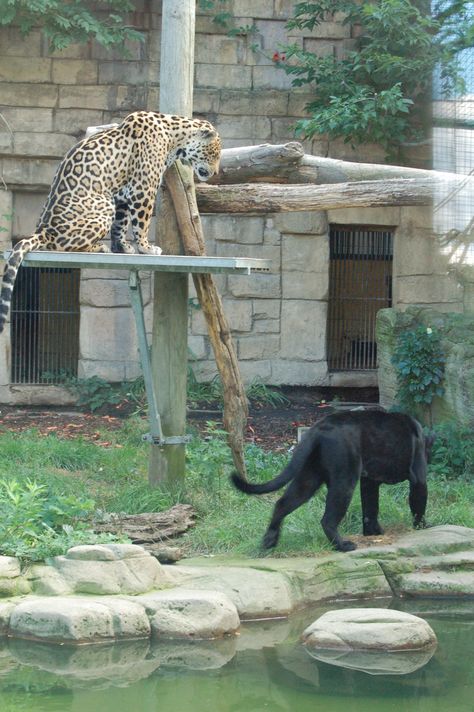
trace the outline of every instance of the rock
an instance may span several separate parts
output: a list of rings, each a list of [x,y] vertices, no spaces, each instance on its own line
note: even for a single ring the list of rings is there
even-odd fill
[[[325,613],[305,630],[302,635],[303,644],[311,650],[352,651],[410,651],[429,650],[436,647],[437,642],[435,634],[427,622],[420,618],[404,612],[389,609],[371,608],[357,608],[332,611]]]
[[[76,597],[58,597],[54,598],[33,598],[18,604],[10,615],[9,633],[14,636],[62,642],[91,642],[112,639],[149,637],[150,633],[150,624],[143,607],[137,603],[128,600],[112,598],[98,600]]]
[[[43,564],[31,565],[27,572],[27,576],[33,592],[38,595],[43,596],[50,596],[67,595],[73,593],[73,589],[63,576],[54,567]]]
[[[232,566],[205,566],[199,567],[180,565],[173,568],[172,573],[175,585],[184,586],[188,589],[207,591],[217,591],[226,595],[235,605],[241,619],[249,619],[275,617],[288,615],[293,609],[295,604],[291,583],[287,577],[278,572],[267,570],[258,570],[252,567]]]
[[[239,629],[240,623],[238,613],[234,605],[227,596],[219,592],[209,591],[186,590],[181,588],[157,592],[152,595],[141,596],[137,599],[144,606],[150,618],[152,634],[157,637],[164,638],[186,638],[201,639],[218,638],[228,634],[234,634]]]
[[[159,588],[169,584],[169,579],[157,560],[153,557],[140,546],[121,544],[81,546],[71,548],[65,556],[55,557],[49,561],[65,581],[70,590],[76,593],[84,593],[105,595],[110,594],[124,594],[135,595]]]
[[[0,602],[0,635],[6,635],[8,632],[10,618],[13,611],[16,607],[14,603],[8,602]]]
[[[22,595],[30,592],[30,588],[27,581],[21,576],[21,569],[19,560],[17,558],[9,556],[0,556],[0,597],[5,596],[9,596]]]

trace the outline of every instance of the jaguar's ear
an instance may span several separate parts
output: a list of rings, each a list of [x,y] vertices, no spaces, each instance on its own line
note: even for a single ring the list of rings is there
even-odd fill
[[[200,131],[202,138],[206,139],[210,141],[216,139],[218,136],[216,129],[204,128]]]

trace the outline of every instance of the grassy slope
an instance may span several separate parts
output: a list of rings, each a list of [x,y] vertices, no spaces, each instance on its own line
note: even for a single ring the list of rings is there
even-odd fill
[[[160,511],[179,501],[189,502],[197,508],[199,515],[198,525],[184,538],[191,553],[214,553],[227,552],[255,556],[260,554],[259,544],[269,519],[273,503],[279,494],[251,497],[237,493],[229,483],[228,475],[232,468],[230,455],[221,432],[212,429],[207,439],[196,437],[188,448],[188,468],[184,490],[174,495],[149,489],[147,481],[148,447],[140,438],[147,425],[141,420],[132,418],[117,432],[104,432],[102,445],[80,440],[62,440],[55,435],[39,436],[35,431],[0,435],[0,479],[34,479],[47,485],[53,493],[70,494],[82,499],[94,498],[97,509],[122,512]],[[449,523],[474,527],[474,485],[468,477],[449,479],[437,474],[430,477],[427,519],[430,525]],[[323,513],[325,492],[321,490],[317,496],[286,519],[281,542],[276,551],[280,554],[307,554],[330,549],[318,523]],[[411,521],[407,501],[408,483],[382,488],[380,520],[386,529],[409,530]],[[288,456],[265,452],[255,446],[248,446],[246,456],[250,478],[254,480],[269,480],[282,468]],[[340,531],[346,535],[358,534],[362,530],[359,498],[357,491]]]

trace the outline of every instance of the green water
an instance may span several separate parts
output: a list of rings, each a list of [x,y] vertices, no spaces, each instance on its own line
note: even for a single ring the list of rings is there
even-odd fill
[[[0,643],[0,712],[315,712],[403,712],[474,712],[474,603],[437,606],[433,601],[403,609],[425,617],[438,636],[438,647],[434,655],[422,668],[404,675],[375,675],[314,660],[299,644],[298,638],[302,630],[326,609],[317,609],[284,621],[246,624],[238,638],[202,643],[150,643],[146,641],[77,647],[44,645],[28,641],[4,640]]]

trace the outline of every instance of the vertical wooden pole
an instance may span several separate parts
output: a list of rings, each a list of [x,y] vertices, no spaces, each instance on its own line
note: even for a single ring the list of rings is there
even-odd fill
[[[173,273],[154,273],[154,304],[152,350],[152,371],[164,436],[184,435],[186,422],[187,329],[188,299],[188,275]],[[194,57],[195,12],[195,0],[163,0],[162,7],[161,56],[159,111],[172,114],[192,116]],[[161,485],[169,489],[178,489],[183,482],[185,469],[185,445],[152,445],[149,466],[149,483],[153,486]],[[181,254],[183,250],[172,204],[166,192],[162,193],[157,229],[158,241],[165,254]]]

